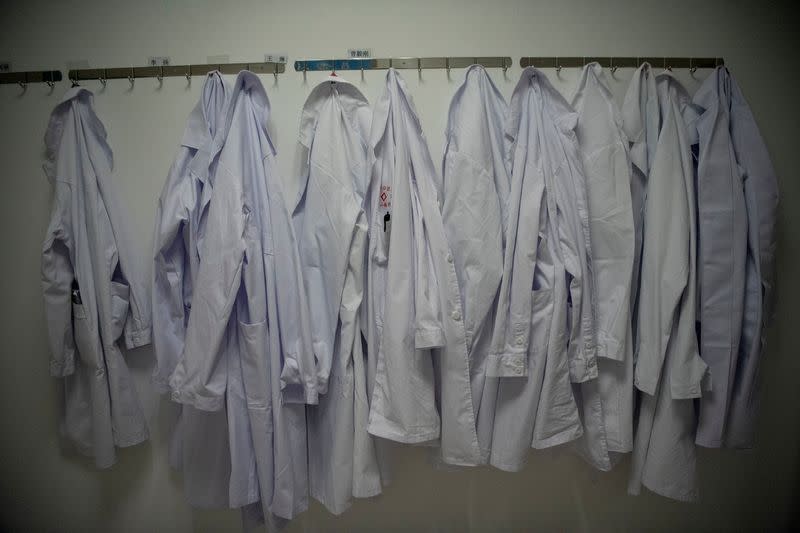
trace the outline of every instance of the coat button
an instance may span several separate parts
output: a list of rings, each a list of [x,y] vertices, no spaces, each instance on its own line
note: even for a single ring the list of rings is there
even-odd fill
[[[518,367],[516,368],[514,368],[513,373],[516,375],[521,375],[522,373],[522,368]]]
[[[522,337],[518,337],[516,340],[516,344],[519,346],[521,346],[524,344],[524,340]]]
[[[448,263],[453,263],[453,257],[451,253],[448,253],[446,257]]]
[[[455,321],[459,321],[461,318],[461,313],[458,311],[453,311],[451,315],[452,317]]]

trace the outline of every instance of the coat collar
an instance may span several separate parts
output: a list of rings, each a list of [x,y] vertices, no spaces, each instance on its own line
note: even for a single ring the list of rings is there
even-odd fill
[[[320,83],[311,91],[302,109],[299,132],[299,140],[302,145],[310,149],[320,112],[323,105],[331,98],[335,98],[340,106],[345,120],[354,124],[357,120],[357,109],[369,105],[367,99],[355,85],[340,77],[331,75],[324,81]]]
[[[373,119],[370,137],[370,144],[374,148],[380,144],[386,132],[391,115],[394,111],[405,113],[411,120],[413,127],[419,135],[423,136],[421,125],[412,98],[402,77],[394,68],[390,68],[387,73],[385,90],[376,103],[373,115]]]
[[[521,103],[521,98],[526,98],[529,90],[535,90],[542,100],[544,110],[555,123],[558,128],[563,131],[573,131],[577,123],[577,114],[563,97],[559,91],[554,88],[545,74],[541,71],[533,67],[526,67],[523,71],[519,81],[513,92],[509,112],[509,118],[506,130],[507,136],[514,140],[520,128],[524,107]]]
[[[649,175],[650,165],[654,158],[661,118],[656,87],[655,76],[649,63],[643,63],[634,73],[624,100],[622,111],[623,129],[631,145],[631,161],[645,176]]]
[[[223,128],[228,103],[231,91],[229,86],[224,81],[219,71],[211,71],[206,77],[201,94],[201,97],[189,117],[183,136],[181,144],[189,148],[198,149],[208,144]]]
[[[107,154],[109,166],[113,169],[113,154],[106,140],[107,134],[104,126],[93,110],[93,93],[84,87],[76,86],[67,90],[52,111],[45,135],[45,159],[43,166],[46,176],[52,181],[56,179],[58,154],[63,135],[68,128],[74,129],[73,134],[78,135],[87,135],[100,144],[102,149]],[[67,121],[67,114],[74,107],[78,107],[85,108],[85,112],[78,111],[77,120]]]

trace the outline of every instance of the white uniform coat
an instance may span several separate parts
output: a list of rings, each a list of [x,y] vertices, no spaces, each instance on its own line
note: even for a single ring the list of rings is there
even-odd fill
[[[331,77],[312,90],[302,110],[299,140],[304,155],[300,189],[293,212],[293,221],[298,241],[306,288],[309,300],[314,351],[321,368],[320,382],[326,384],[327,392],[319,398],[319,405],[307,407],[309,482],[311,495],[324,504],[331,513],[340,514],[348,508],[353,497],[369,497],[381,493],[381,480],[372,436],[367,433],[369,410],[365,353],[362,347],[361,306],[364,291],[367,226],[363,205],[372,162],[369,135],[371,112],[367,100],[355,86],[338,77]]]
[[[572,101],[578,115],[576,130],[586,179],[594,281],[597,299],[598,379],[588,381],[580,387],[580,399],[585,433],[579,444],[579,450],[596,467],[607,471],[611,466],[609,452],[630,452],[633,444],[633,356],[630,313],[632,276],[635,242],[631,196],[631,166],[627,138],[622,130],[622,118],[599,63],[592,63],[584,67]]]
[[[485,376],[498,291],[503,271],[503,244],[507,202],[510,184],[504,139],[507,108],[506,102],[482,66],[474,65],[467,69],[464,82],[456,92],[450,104],[443,169],[443,222],[458,278],[470,365],[473,400],[482,461],[488,461],[497,393],[497,379]]]
[[[248,472],[257,479],[263,515],[290,519],[307,507],[306,432],[304,406],[296,401],[317,401],[317,373],[311,345],[306,296],[301,276],[299,255],[290,218],[275,169],[275,150],[266,127],[270,104],[258,76],[243,70],[237,77],[229,105],[224,143],[219,158],[201,253],[203,258],[200,264],[183,354],[170,380],[174,400],[207,410],[220,409],[224,396],[238,398],[236,405],[227,404],[229,425],[244,412],[240,433],[250,433],[255,467]],[[233,455],[238,452],[249,455],[248,450],[231,449],[233,470],[248,462]]]
[[[694,184],[691,146],[686,124],[695,118],[686,90],[668,73],[654,77],[648,63],[637,69],[625,100],[625,120],[630,119],[629,139],[638,143],[647,124],[660,123],[658,139],[647,180],[637,324],[638,355],[635,370],[635,385],[642,391],[638,422],[635,436],[629,492],[638,494],[642,485],[663,496],[686,501],[696,499],[694,434],[695,417],[692,399],[700,396],[705,367],[698,354],[695,330],[696,287],[695,276],[696,237]],[[654,89],[659,106],[656,110],[640,105],[654,96],[643,93]],[[656,116],[646,115],[650,111],[658,111]]]
[[[450,464],[473,465],[480,462],[480,452],[476,434],[467,349],[458,282],[452,255],[446,242],[439,204],[436,173],[412,100],[403,81],[394,69],[388,69],[385,91],[375,106],[370,140],[375,157],[368,197],[369,228],[368,293],[370,322],[368,335],[370,358],[377,357],[375,382],[370,406],[369,433],[399,442],[418,443],[440,439],[442,459]]]
[[[553,446],[576,439],[583,433],[570,381],[580,382],[596,377],[591,280],[589,270],[588,216],[585,199],[584,180],[574,130],[577,115],[541,72],[533,68],[525,68],[512,96],[506,130],[508,162],[511,176],[503,278],[501,284],[488,375],[499,378],[498,393],[491,446],[490,463],[498,468],[515,471],[523,467],[529,449]],[[568,290],[572,299],[572,307],[568,303]]]
[[[61,432],[80,452],[93,457],[99,468],[111,467],[116,460],[115,446],[123,447],[138,444],[148,438],[148,430],[129,371],[118,344],[123,335],[127,348],[133,348],[151,343],[150,307],[145,288],[133,258],[122,205],[111,180],[113,156],[106,139],[106,131],[92,107],[92,93],[82,87],[69,89],[51,114],[45,138],[46,152],[45,173],[54,186],[53,209],[42,252],[42,280],[47,323],[52,356],[49,369],[54,377],[63,378],[65,401]]]
[[[219,72],[211,72],[206,78],[199,101],[189,117],[179,151],[171,167],[158,203],[154,236],[153,303],[153,341],[156,360],[153,381],[158,392],[169,392],[169,379],[183,351],[194,286],[200,262],[201,243],[212,191],[216,158],[221,148],[230,89]],[[187,405],[182,407],[170,444],[170,464],[183,473],[184,493],[190,505],[197,507],[225,507],[239,502],[229,500],[229,490],[236,492],[235,484],[230,488],[231,468],[227,416],[224,410],[209,412]]]
[[[698,195],[698,275],[700,335],[700,355],[709,366],[712,380],[712,390],[704,394],[700,404],[697,444],[710,447],[751,447],[753,443],[754,419],[757,403],[756,380],[763,341],[762,329],[769,318],[774,281],[775,218],[778,194],[776,177],[763,140],[747,103],[727,68],[719,66],[706,80],[692,99],[701,114],[696,122],[698,137],[697,185]]]

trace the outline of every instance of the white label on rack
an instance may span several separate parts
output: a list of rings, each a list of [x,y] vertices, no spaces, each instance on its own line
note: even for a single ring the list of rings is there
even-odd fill
[[[172,63],[169,56],[149,56],[147,64],[150,66],[168,66]]]
[[[372,48],[351,48],[347,50],[347,57],[350,59],[364,59],[372,57]]]
[[[286,52],[282,52],[278,53],[273,52],[271,53],[266,53],[264,57],[265,57],[264,61],[268,63],[287,63],[288,58],[288,54]]]

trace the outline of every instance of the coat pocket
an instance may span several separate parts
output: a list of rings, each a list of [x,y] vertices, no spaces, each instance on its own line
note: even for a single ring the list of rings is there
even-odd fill
[[[130,289],[128,285],[120,282],[111,281],[111,327],[112,339],[116,341],[122,334],[127,317],[129,308],[129,303]]]
[[[99,376],[105,374],[105,366],[101,346],[99,332],[95,330],[93,333],[85,304],[72,304],[73,319],[73,335],[81,363],[91,370],[94,374]]]
[[[269,334],[267,320],[255,323],[238,322],[239,340],[239,354],[241,361],[243,381],[248,408],[253,409],[265,409],[269,403],[269,383],[268,364],[269,358],[267,340]]]
[[[546,350],[548,343],[550,324],[552,317],[552,305],[553,301],[552,290],[548,288],[542,288],[531,291],[531,314],[530,333],[529,350],[533,350],[535,353]]]

